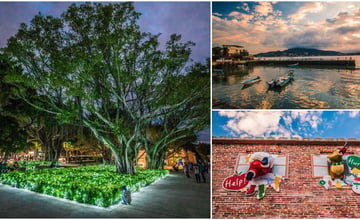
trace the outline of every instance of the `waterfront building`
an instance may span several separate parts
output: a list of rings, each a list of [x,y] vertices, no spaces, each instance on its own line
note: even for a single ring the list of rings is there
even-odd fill
[[[244,51],[245,51],[244,47],[243,46],[235,45],[223,45],[223,50],[225,55],[228,56],[233,56],[237,54],[239,54]]]

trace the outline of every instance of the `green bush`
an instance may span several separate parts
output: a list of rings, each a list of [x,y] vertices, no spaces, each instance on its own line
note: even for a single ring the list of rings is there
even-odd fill
[[[66,168],[40,169],[41,170],[28,169],[24,172],[15,171],[6,173],[0,175],[0,179],[1,183],[28,190],[53,196],[76,201],[82,203],[105,207],[118,203],[121,199],[121,187],[125,185],[130,188],[131,192],[137,191],[142,187],[146,186],[169,173],[167,170],[156,170],[138,169],[136,175],[120,174],[115,172],[115,167],[108,165],[98,165],[96,166],[89,166]],[[43,164],[31,164],[30,167]]]
[[[20,167],[25,167],[27,171],[28,170],[34,170],[36,166],[50,166],[51,162],[52,161],[20,161],[18,162]]]

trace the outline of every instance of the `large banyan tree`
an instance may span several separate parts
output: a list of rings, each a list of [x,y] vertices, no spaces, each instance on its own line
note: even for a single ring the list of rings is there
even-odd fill
[[[209,67],[201,64],[191,64],[190,59],[192,42],[181,42],[181,35],[172,34],[164,49],[159,49],[159,34],[142,33],[137,23],[140,13],[136,12],[132,3],[117,3],[111,4],[88,3],[79,5],[73,4],[58,18],[39,14],[34,17],[29,25],[22,24],[17,34],[10,39],[5,51],[23,70],[22,76],[12,80],[21,81],[36,89],[38,96],[46,98],[47,108],[28,102],[34,107],[51,114],[63,123],[72,123],[89,128],[98,140],[111,149],[114,156],[117,172],[134,174],[134,165],[139,149],[146,148],[149,152],[149,161],[161,160],[162,151],[172,142],[191,135],[209,125],[210,112],[209,107],[210,92]],[[146,136],[146,129],[152,126],[162,128],[156,143],[151,143]]]

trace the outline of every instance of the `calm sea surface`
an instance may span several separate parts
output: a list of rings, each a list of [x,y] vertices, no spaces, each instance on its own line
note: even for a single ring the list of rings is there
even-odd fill
[[[344,67],[308,66],[301,66],[294,68],[290,68],[285,65],[263,66],[246,67],[241,65],[231,69],[225,69],[225,74],[213,74],[212,85],[212,98],[241,109],[356,109],[360,108],[360,56],[352,56],[351,58],[356,60],[356,69],[348,69]],[[280,89],[274,90],[269,90],[266,82],[287,72],[290,69],[295,69],[294,80]],[[260,76],[262,80],[252,85],[244,87],[241,83],[242,81],[256,76]],[[345,57],[310,57],[292,58],[294,61],[304,59],[321,59],[325,60],[332,59],[350,59],[350,56]],[[283,58],[270,58],[273,59],[285,59]]]

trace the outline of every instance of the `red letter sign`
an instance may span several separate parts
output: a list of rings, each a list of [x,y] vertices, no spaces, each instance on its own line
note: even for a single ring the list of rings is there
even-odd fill
[[[227,189],[228,190],[232,190],[237,191],[235,190],[240,190],[246,186],[248,186],[247,185],[249,181],[247,180],[246,179],[246,175],[244,172],[244,174],[227,177],[223,182],[223,188]]]

